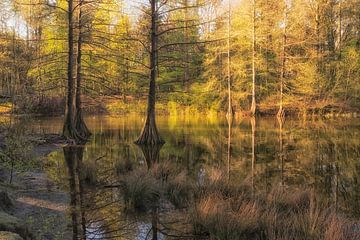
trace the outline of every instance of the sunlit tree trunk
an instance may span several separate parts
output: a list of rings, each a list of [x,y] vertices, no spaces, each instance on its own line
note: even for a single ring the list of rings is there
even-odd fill
[[[227,70],[228,90],[228,105],[227,116],[228,118],[232,118],[234,113],[233,110],[232,104],[231,87],[232,83],[231,82],[231,55],[230,57],[231,49],[230,42],[231,22],[231,4],[230,0],[228,0],[228,12],[227,31]]]
[[[281,63],[280,82],[280,98],[279,109],[277,115],[277,117],[281,119],[284,118],[285,114],[283,107],[284,83],[285,76],[286,70],[286,54],[287,34],[287,23],[288,19],[287,6],[287,0],[285,0],[284,3],[285,4],[284,8],[284,12],[283,25],[284,23],[283,30],[283,39],[282,44]]]
[[[256,59],[255,61],[256,55],[256,0],[253,0],[253,4],[252,21],[253,24],[252,29],[252,96],[251,111],[251,115],[255,115],[257,110],[256,103],[256,89],[255,91],[256,85]]]
[[[339,5],[338,22],[338,49],[339,55],[338,60],[341,60],[342,56],[342,29],[343,31],[342,26],[342,0],[339,0]]]
[[[82,102],[81,98],[82,88],[81,83],[82,85],[82,51],[83,33],[82,31],[84,22],[83,21],[83,14],[82,9],[84,1],[85,0],[80,0],[78,6],[79,10],[78,23],[78,28],[79,34],[78,32],[77,51],[77,67],[76,72],[77,70],[76,77],[76,114],[75,118],[76,124],[75,122],[76,129],[80,136],[85,139],[89,137],[91,134],[84,121],[82,111]]]
[[[151,34],[150,39],[151,43],[150,58],[150,83],[149,90],[147,111],[147,115],[144,127],[140,136],[135,143],[141,145],[152,145],[163,144],[164,142],[160,136],[157,129],[155,116],[156,92],[157,63],[157,51],[158,53],[157,44],[158,37],[157,34],[157,22],[158,18],[157,5],[157,0],[151,0]]]
[[[63,130],[63,135],[69,139],[78,140],[79,138],[78,134],[76,130],[75,122],[76,116],[76,83],[74,77],[74,63],[75,65],[74,56],[74,30],[73,15],[74,9],[73,4],[73,0],[68,0],[68,12],[67,10],[68,18],[68,55],[67,78],[67,95],[66,99],[65,120]]]

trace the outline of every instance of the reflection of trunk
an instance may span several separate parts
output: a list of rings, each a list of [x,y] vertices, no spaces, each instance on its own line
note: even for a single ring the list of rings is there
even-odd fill
[[[279,155],[281,167],[281,187],[283,191],[284,183],[284,161],[283,144],[283,132],[282,134],[283,126],[283,119],[279,118],[278,117],[279,129]]]
[[[76,108],[75,125],[78,132],[81,136],[82,138],[86,138],[90,136],[90,132],[85,123],[83,119],[82,110],[81,92],[82,86],[81,87],[82,79],[82,45],[83,37],[82,28],[84,23],[82,17],[83,19],[82,9],[84,0],[80,0],[78,5],[79,9],[78,24],[79,29],[77,45],[77,61],[76,88]]]
[[[338,169],[336,163],[334,163],[332,164],[333,176],[333,183],[332,190],[333,200],[333,204],[335,211],[337,211],[338,205]]]
[[[11,164],[10,175],[9,184],[12,184],[13,178],[14,169],[15,165],[14,167],[15,163],[15,161],[12,157],[11,159]]]
[[[157,240],[158,238],[158,210],[159,209],[155,208],[153,209],[152,210],[152,240]]]
[[[84,148],[83,147],[79,147],[75,150],[77,150],[76,156],[77,161],[76,170],[77,180],[79,192],[79,204],[80,210],[81,224],[82,230],[81,235],[82,233],[82,239],[86,239],[86,220],[85,216],[84,199],[84,194],[83,179],[81,174],[83,155]]]
[[[193,146],[192,146],[188,136],[188,134],[184,133],[183,132],[183,136],[185,145],[185,152],[184,156],[187,162],[187,170],[190,172],[192,170],[193,162],[192,151],[191,151]]]
[[[230,180],[230,172],[231,156],[231,143],[232,129],[232,125],[233,123],[232,118],[229,118],[228,121],[228,134],[227,151],[227,166],[228,180]]]
[[[256,154],[255,142],[256,128],[256,118],[254,117],[252,118],[251,119],[252,137],[252,144],[251,142],[252,150],[252,154],[251,152],[252,157],[251,172],[252,174],[251,179],[252,189],[253,195],[255,192],[255,184],[254,180],[255,174]]]
[[[255,65],[256,49],[256,0],[253,0],[253,14],[252,18],[253,22],[252,43],[252,99],[251,110],[251,114],[254,115],[256,114],[256,97],[255,93],[256,79],[256,69]]]
[[[157,33],[157,21],[158,17],[157,6],[157,0],[151,0],[151,34],[150,39],[151,43],[150,62],[150,84],[149,89],[148,104],[146,121],[144,127],[140,136],[136,142],[136,144],[143,145],[150,145],[163,144],[164,142],[160,136],[157,129],[155,117],[156,92],[156,87],[157,65],[157,53],[158,55],[157,42],[158,38]]]
[[[157,161],[160,151],[162,147],[162,145],[139,145],[139,146],[141,149],[145,158],[148,168],[150,169],[155,162]]]
[[[70,211],[72,222],[72,228],[73,238],[74,240],[78,239],[78,226],[77,205],[77,200],[76,179],[76,175],[75,171],[76,167],[76,149],[72,147],[66,147],[64,148],[63,148],[65,159],[68,169],[69,178],[70,198],[70,205],[71,211]]]
[[[82,161],[84,148],[83,146],[77,146],[73,147],[65,147],[63,148],[66,164],[68,168],[69,179],[70,199],[70,206],[71,210],[70,212],[72,221],[73,235],[73,239],[86,239],[86,222],[84,206],[84,195],[83,180],[81,176]],[[81,222],[81,232],[79,232],[79,222],[79,217]]]

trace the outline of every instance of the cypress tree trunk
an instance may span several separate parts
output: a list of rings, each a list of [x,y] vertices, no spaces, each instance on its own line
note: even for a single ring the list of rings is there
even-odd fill
[[[141,134],[137,141],[135,143],[139,145],[150,145],[163,144],[164,142],[160,136],[157,129],[155,115],[156,91],[156,86],[157,64],[157,21],[157,10],[156,8],[157,4],[157,0],[151,0],[151,34],[150,39],[151,43],[150,60],[150,82],[148,100],[147,116],[145,124]]]
[[[66,105],[65,114],[65,120],[63,130],[63,135],[66,137],[77,141],[79,138],[75,125],[76,107],[76,86],[74,76],[74,38],[73,15],[73,0],[68,0],[68,52],[67,81],[68,82],[67,91]]]
[[[82,12],[83,0],[79,0],[79,14],[78,18],[79,28],[79,32],[77,44],[77,65],[76,86],[76,107],[75,126],[77,131],[81,137],[85,139],[88,138],[91,134],[85,123],[83,119],[82,110],[81,92],[82,72],[82,62],[81,64],[82,56],[82,27],[83,23],[82,18]]]

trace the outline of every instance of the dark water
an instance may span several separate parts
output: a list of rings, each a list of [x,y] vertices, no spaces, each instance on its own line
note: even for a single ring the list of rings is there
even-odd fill
[[[282,124],[274,118],[244,119],[235,121],[229,125],[226,119],[201,117],[186,118],[182,117],[158,117],[158,127],[166,143],[161,149],[157,161],[169,160],[185,170],[191,175],[199,178],[207,174],[207,170],[212,167],[223,169],[229,179],[236,182],[249,181],[255,191],[267,191],[278,186],[288,189],[300,187],[311,189],[329,205],[356,217],[360,217],[360,121],[356,119],[336,119],[332,120],[310,119],[288,119]],[[104,187],[116,183],[117,179],[115,171],[119,165],[131,162],[135,166],[143,166],[148,164],[141,150],[134,143],[141,130],[143,119],[138,116],[128,116],[126,117],[87,117],[86,121],[94,135],[89,143],[84,147],[70,148],[51,153],[45,168],[50,178],[57,182],[62,188],[72,193],[69,209],[81,209],[68,212],[70,217],[77,228],[73,228],[75,236],[87,235],[87,239],[151,239],[152,235],[148,234],[153,225],[153,216],[131,216],[123,213],[119,189]],[[32,128],[39,132],[58,133],[62,126],[62,118],[49,118],[32,121]],[[87,172],[87,184],[80,180],[80,172]],[[102,185],[90,185],[93,179]],[[157,238],[162,239],[166,238],[159,232]],[[74,201],[77,193],[81,201]],[[82,224],[87,231],[82,233]]]

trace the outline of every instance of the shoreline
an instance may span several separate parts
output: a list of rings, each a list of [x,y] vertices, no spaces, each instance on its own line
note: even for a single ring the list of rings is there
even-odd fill
[[[14,182],[11,184],[4,182],[0,184],[0,191],[7,194],[11,200],[12,207],[3,210],[5,213],[17,219],[18,223],[28,230],[31,237],[27,237],[22,234],[23,239],[40,239],[44,240],[61,239],[71,239],[71,225],[67,215],[67,208],[69,201],[69,194],[61,189],[54,183],[50,180],[44,171],[42,165],[50,153],[59,150],[61,146],[54,143],[45,143],[37,145],[33,148],[31,153],[36,159],[40,163],[40,167],[35,169],[29,169],[22,172],[16,171],[14,178]],[[5,172],[2,177],[7,177]],[[19,232],[14,232],[20,235]]]

